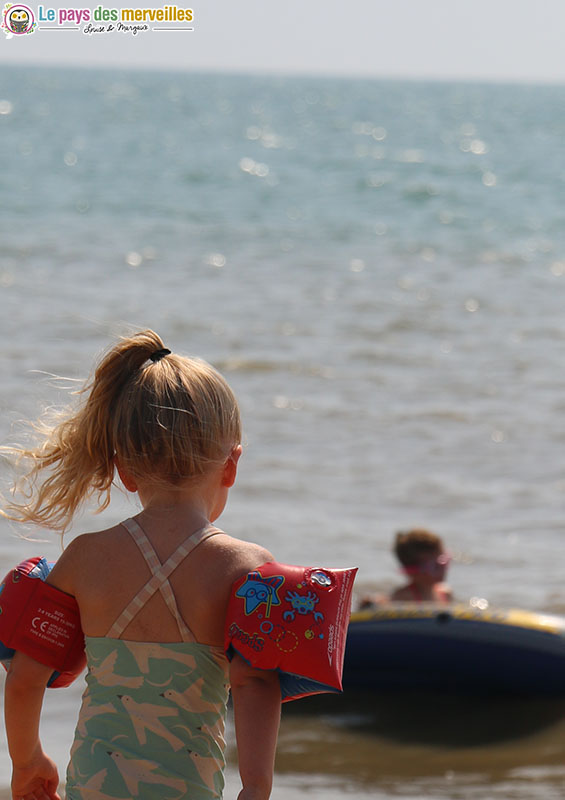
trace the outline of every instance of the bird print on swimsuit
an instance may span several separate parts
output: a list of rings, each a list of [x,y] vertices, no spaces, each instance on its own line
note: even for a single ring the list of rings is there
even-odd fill
[[[150,644],[100,638],[87,638],[89,665],[86,690],[76,731],[67,778],[67,797],[71,800],[155,800],[175,800],[189,796],[198,800],[221,798],[223,789],[223,770],[224,718],[228,687],[227,664],[221,651],[196,643]]]

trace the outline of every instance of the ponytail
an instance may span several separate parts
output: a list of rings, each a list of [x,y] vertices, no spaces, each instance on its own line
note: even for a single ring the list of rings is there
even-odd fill
[[[225,380],[206,362],[172,354],[155,332],[147,330],[121,340],[102,358],[92,378],[78,393],[81,398],[77,411],[60,415],[51,425],[44,421],[34,425],[42,440],[36,448],[9,448],[20,459],[31,462],[31,467],[17,485],[27,502],[9,504],[3,516],[65,532],[82,503],[96,495],[97,511],[101,511],[109,505],[116,460],[134,476],[176,485],[204,474],[212,465],[222,463],[242,436],[237,402]]]

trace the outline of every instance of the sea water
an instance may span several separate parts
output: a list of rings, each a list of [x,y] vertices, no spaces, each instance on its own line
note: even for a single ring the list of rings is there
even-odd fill
[[[489,85],[5,67],[0,76],[1,207],[0,297],[1,443],[20,442],[27,433],[22,420],[36,417],[45,406],[61,406],[90,371],[93,359],[121,333],[145,327],[157,329],[170,349],[207,358],[225,374],[240,398],[245,428],[244,458],[221,526],[234,535],[262,542],[283,561],[360,567],[357,591],[390,589],[400,578],[390,550],[394,532],[418,524],[440,533],[455,558],[449,576],[457,598],[481,597],[496,605],[565,613],[562,546],[565,481],[564,459],[565,229],[563,225],[565,86]],[[332,704],[284,711],[274,798],[367,796],[377,798],[558,798],[565,792],[562,709],[518,704],[438,710],[442,698],[431,708],[418,701],[388,709],[384,700],[339,714]],[[82,688],[49,694],[43,727],[46,746],[64,768]],[[15,527],[0,523],[0,557],[3,571],[29,554],[59,554],[58,537],[39,532],[42,543],[21,540]],[[85,512],[69,535],[109,525],[137,509],[120,491],[101,518]],[[4,739],[0,786],[10,783]],[[231,766],[226,797],[235,797],[238,781]],[[1,473],[5,485],[12,472],[4,460]]]

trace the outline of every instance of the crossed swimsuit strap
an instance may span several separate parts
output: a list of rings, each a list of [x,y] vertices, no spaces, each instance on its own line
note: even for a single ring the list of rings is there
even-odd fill
[[[125,629],[156,591],[160,591],[169,609],[175,618],[183,641],[188,642],[195,641],[195,637],[181,617],[168,577],[194,548],[208,538],[222,532],[209,524],[191,534],[162,565],[151,543],[142,528],[134,519],[130,518],[122,522],[141,552],[152,574],[150,580],[144,585],[121,613],[106,634],[107,638],[119,638]]]

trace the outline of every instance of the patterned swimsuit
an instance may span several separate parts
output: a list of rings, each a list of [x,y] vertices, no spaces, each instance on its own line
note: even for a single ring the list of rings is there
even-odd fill
[[[88,672],[67,775],[66,800],[178,800],[209,800],[222,797],[224,782],[224,725],[228,691],[228,663],[221,648],[197,643],[180,615],[168,577],[192,549],[205,539],[221,531],[211,526],[196,531],[162,566],[148,539],[138,524],[132,518],[123,523],[143,554],[153,576],[120,615],[105,637],[86,637]],[[159,643],[122,640],[119,636],[152,595],[159,589],[177,622],[183,642]]]

